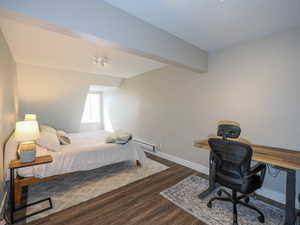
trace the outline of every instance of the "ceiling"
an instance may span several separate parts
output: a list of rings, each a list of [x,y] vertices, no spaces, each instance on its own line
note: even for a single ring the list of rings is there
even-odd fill
[[[45,30],[31,25],[27,25],[8,20],[0,20],[0,26],[11,50],[14,58],[17,63],[21,63],[46,67],[69,70],[88,73],[126,78],[132,77],[142,73],[163,67],[164,64],[145,58],[131,54],[126,53],[115,49],[109,48],[96,44],[80,39],[73,38],[68,36]],[[92,62],[94,56],[103,56],[108,57],[111,65],[103,67],[100,65],[96,65]]]
[[[187,0],[133,0],[129,1],[119,0],[104,0],[108,3],[125,11],[178,37],[197,46],[202,49],[211,51],[227,47],[231,45],[245,41],[262,37],[276,32],[280,32],[300,26],[300,0]]]

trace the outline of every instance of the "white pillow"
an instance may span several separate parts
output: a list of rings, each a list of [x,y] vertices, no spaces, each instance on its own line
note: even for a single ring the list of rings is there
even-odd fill
[[[60,145],[59,141],[56,134],[49,132],[42,131],[40,134],[40,138],[36,141],[37,144],[42,147],[48,149],[46,150],[58,152],[62,150],[61,146]]]
[[[49,126],[43,125],[40,126],[40,131],[43,132],[49,132],[55,134],[56,134],[56,129],[53,128]]]
[[[58,130],[56,133],[59,141],[61,145],[66,145],[71,144],[71,140],[67,133],[66,132],[62,130]]]
[[[65,131],[61,130],[57,130],[57,132],[56,132],[58,136],[67,136],[67,133]]]

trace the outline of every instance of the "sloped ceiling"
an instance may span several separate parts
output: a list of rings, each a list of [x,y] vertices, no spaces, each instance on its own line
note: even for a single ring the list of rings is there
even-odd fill
[[[106,2],[127,12],[178,37],[195,45],[202,49],[210,51],[217,50],[238,43],[249,40],[263,37],[272,33],[279,32],[298,27],[300,27],[300,0],[190,0],[186,1],[182,0],[133,0],[129,1],[119,0],[105,0]]]
[[[95,74],[112,76],[124,78],[128,78],[149,71],[163,67],[165,64],[145,58],[113,49],[112,49],[83,40],[77,39],[67,36],[49,31],[36,27],[15,22],[10,20],[2,19],[0,22],[0,26],[8,43],[16,62],[20,63],[68,70]],[[105,56],[110,59],[111,65],[104,67],[98,65],[94,65],[92,61],[94,56]]]

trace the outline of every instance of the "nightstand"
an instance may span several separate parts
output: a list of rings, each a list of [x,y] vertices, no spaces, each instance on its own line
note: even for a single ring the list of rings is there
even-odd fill
[[[35,161],[26,163],[21,163],[21,161],[19,160],[12,160],[9,165],[10,173],[10,206],[11,212],[10,210],[11,218],[11,223],[13,224],[20,221],[50,209],[52,209],[52,202],[50,197],[45,199],[39,200],[23,206],[16,208],[15,205],[15,191],[14,187],[15,179],[14,181],[15,174],[15,170],[21,168],[32,166],[40,165],[50,163],[53,161],[51,155],[48,155],[44,156],[36,157]],[[45,201],[49,201],[49,207],[46,208],[17,219],[15,221],[14,217],[14,213],[18,211],[42,202],[44,202]]]

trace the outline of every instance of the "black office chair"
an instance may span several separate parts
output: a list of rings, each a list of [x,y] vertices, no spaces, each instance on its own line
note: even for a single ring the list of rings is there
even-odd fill
[[[211,209],[213,201],[218,200],[229,202],[233,203],[233,225],[237,225],[237,204],[239,204],[254,210],[259,214],[258,218],[259,222],[264,223],[264,215],[259,209],[249,204],[249,195],[262,186],[265,174],[266,168],[265,164],[258,164],[251,168],[252,150],[249,145],[232,139],[237,138],[240,134],[241,130],[238,126],[230,124],[220,124],[218,128],[218,137],[210,138],[208,141],[212,151],[212,167],[210,176],[213,176],[214,182],[232,190],[232,194],[230,194],[225,190],[221,188],[217,193],[218,197],[213,198],[206,204]],[[237,192],[243,194],[238,197]],[[228,197],[221,197],[223,193]]]

